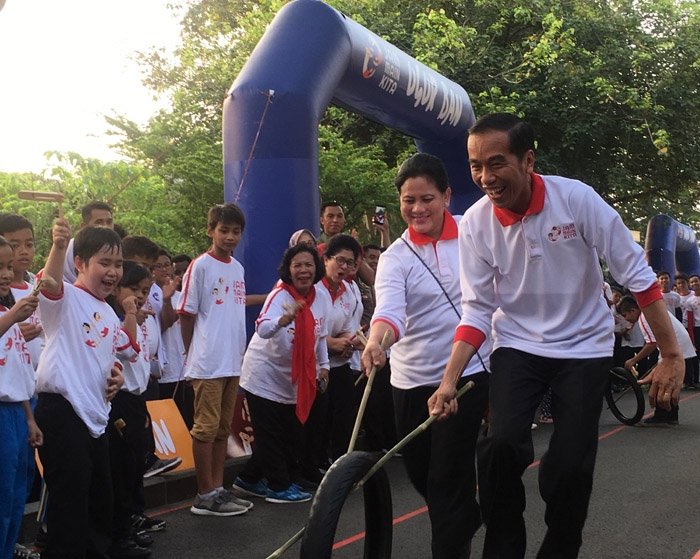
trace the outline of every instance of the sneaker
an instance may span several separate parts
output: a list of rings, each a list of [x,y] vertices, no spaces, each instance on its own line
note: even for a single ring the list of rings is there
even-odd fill
[[[230,502],[232,502],[240,506],[245,507],[247,510],[251,510],[254,506],[252,502],[241,498],[237,497],[233,491],[224,489],[220,494],[224,494],[225,498]]]
[[[642,423],[647,426],[665,426],[669,425],[678,424],[678,422],[676,419],[675,421],[666,419],[658,418],[653,416],[648,418],[644,419]]]
[[[140,514],[134,514],[131,518],[131,525],[133,529],[137,531],[156,532],[165,530],[166,526],[166,521],[160,518],[154,517],[150,517]]]
[[[307,492],[312,493],[318,489],[319,483],[314,482],[304,478],[299,478],[291,484],[298,488],[301,492]]]
[[[131,539],[122,539],[112,543],[108,551],[108,554],[111,559],[146,559],[151,556],[151,552],[149,549],[139,546]]]
[[[246,497],[259,497],[263,498],[267,496],[269,489],[265,480],[262,479],[255,483],[247,482],[237,476],[232,486],[232,491],[238,495]]]
[[[300,490],[295,484],[291,484],[287,489],[280,491],[269,490],[265,499],[267,502],[284,504],[289,503],[297,503],[309,501],[312,497],[311,494]]]
[[[12,559],[40,559],[40,552],[31,548],[22,545],[18,543],[15,546],[12,557]]]
[[[152,537],[144,530],[136,531],[132,529],[129,537],[139,546],[144,548],[148,548],[152,545],[154,541]]]
[[[198,495],[195,496],[193,504],[190,509],[190,512],[196,515],[211,516],[232,516],[245,514],[249,509],[228,500],[225,492],[218,492],[215,496],[205,499]]]
[[[154,462],[146,471],[142,477],[147,478],[170,471],[174,469],[182,463],[182,458],[178,457],[167,459],[159,459]]]

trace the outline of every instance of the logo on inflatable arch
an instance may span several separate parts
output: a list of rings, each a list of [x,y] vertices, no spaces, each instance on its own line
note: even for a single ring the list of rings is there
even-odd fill
[[[383,63],[384,59],[383,53],[375,41],[371,40],[369,46],[365,47],[365,55],[363,63],[362,78],[368,79],[374,76],[379,66]]]

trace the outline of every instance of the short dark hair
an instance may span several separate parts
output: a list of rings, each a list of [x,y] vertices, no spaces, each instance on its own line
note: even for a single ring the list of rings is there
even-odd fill
[[[617,305],[616,309],[619,314],[623,315],[628,312],[632,310],[639,310],[640,308],[637,302],[633,296],[629,295],[625,295],[620,301]]]
[[[118,234],[122,239],[128,236],[128,232],[125,227],[120,224],[114,222],[113,227],[114,231],[118,233]]]
[[[179,254],[172,257],[171,261],[173,264],[181,262],[186,262],[189,264],[192,260],[192,259],[189,255],[183,254]]]
[[[290,269],[291,262],[294,256],[303,252],[306,252],[312,255],[315,267],[314,284],[321,280],[325,273],[325,268],[317,250],[313,247],[305,244],[298,244],[287,249],[284,254],[278,269],[279,276],[283,283],[291,285],[292,281]]]
[[[9,233],[25,229],[30,229],[34,234],[32,223],[23,216],[16,214],[2,214],[0,217],[0,235],[4,235],[5,233]]]
[[[165,256],[172,262],[172,258],[168,251],[161,247],[158,251],[158,257]]]
[[[689,279],[687,274],[680,272],[678,272],[675,276],[675,280],[683,280],[687,282]]]
[[[130,235],[122,239],[122,249],[124,258],[129,260],[138,257],[142,257],[148,260],[157,260],[159,255],[160,247],[154,242],[144,236],[138,236]]]
[[[132,260],[124,260],[123,265],[123,275],[119,283],[119,287],[132,287],[138,285],[142,280],[151,278],[151,274],[149,270],[142,265]]]
[[[337,234],[330,238],[326,244],[324,256],[329,258],[335,255],[342,250],[350,250],[353,254],[356,261],[362,253],[361,246],[358,241],[349,235],[341,234]]]
[[[662,276],[668,276],[670,280],[670,277],[671,279],[670,273],[664,270],[661,270],[657,272],[657,278],[660,278]]]
[[[232,203],[228,203],[226,204],[218,204],[209,209],[208,216],[208,229],[214,229],[220,223],[228,225],[240,225],[242,231],[245,227],[245,217],[241,209],[236,205]]]
[[[383,250],[379,245],[375,244],[367,244],[362,247],[364,252],[368,251],[369,250],[376,250],[380,252],[384,251]]]
[[[442,193],[446,192],[449,184],[447,172],[441,160],[437,157],[433,155],[425,153],[417,153],[405,160],[401,165],[397,173],[395,180],[395,186],[399,192],[407,179],[423,176],[435,184],[436,188]]]
[[[104,202],[98,201],[94,201],[90,203],[85,205],[81,209],[81,215],[83,223],[88,223],[92,214],[93,210],[104,210],[113,213],[111,206]]]
[[[695,277],[700,279],[700,275],[699,275],[695,273],[691,274],[690,274],[688,278],[689,280]]]
[[[344,214],[344,210],[342,206],[339,202],[333,200],[333,201],[324,202],[321,206],[320,213],[322,217],[324,213],[326,208],[331,207],[340,207],[341,210]]]
[[[492,113],[483,116],[477,120],[475,124],[469,129],[469,135],[477,135],[496,130],[499,131],[507,132],[509,143],[509,150],[521,160],[529,150],[534,151],[535,147],[534,140],[534,131],[528,123],[512,113]]]
[[[74,238],[74,243],[73,248],[74,256],[79,256],[85,263],[105,246],[112,250],[116,249],[121,250],[121,240],[116,232],[111,229],[103,227],[87,226],[78,231]]]

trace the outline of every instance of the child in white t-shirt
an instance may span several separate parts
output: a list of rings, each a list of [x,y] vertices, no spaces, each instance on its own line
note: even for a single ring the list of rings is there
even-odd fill
[[[149,423],[144,393],[147,389],[150,376],[149,344],[148,339],[149,333],[144,324],[139,324],[136,329],[136,339],[141,351],[130,359],[122,361],[124,384],[113,400],[107,428],[114,498],[114,535],[117,547],[123,550],[135,548],[136,541],[131,542],[131,515],[140,507],[134,496],[143,492],[143,478],[146,468],[144,457],[149,447],[147,432],[143,427]],[[137,310],[142,307],[148,296],[151,285],[151,272],[134,261],[123,261],[123,278],[108,301],[126,328],[128,320],[138,320]]]
[[[15,214],[5,214],[0,217],[0,233],[10,244],[14,251],[13,269],[14,277],[11,286],[13,297],[18,300],[31,294],[33,290],[34,275],[28,271],[34,261],[35,247],[33,227],[32,223],[22,216]],[[34,370],[36,370],[43,345],[43,333],[38,313],[34,312],[27,320],[18,325],[27,343]]]
[[[42,444],[42,434],[34,419],[29,402],[34,392],[34,374],[27,345],[18,324],[28,318],[36,309],[39,300],[33,294],[16,302],[9,287],[13,279],[13,248],[7,240],[0,236],[0,504],[0,557],[11,557],[21,527],[27,490],[28,441],[34,447]]]
[[[209,210],[207,234],[212,240],[212,246],[208,251],[193,260],[183,278],[183,289],[178,308],[184,346],[187,353],[184,375],[192,384],[195,396],[194,409],[194,424],[191,431],[198,491],[190,511],[198,515],[229,516],[244,514],[253,504],[238,498],[223,488],[224,464],[246,340],[245,321],[245,286],[243,266],[230,255],[239,242],[245,225],[244,215],[235,204],[216,205]]]
[[[53,244],[42,276],[57,280],[56,284],[44,284],[38,299],[46,343],[37,372],[38,401],[35,413],[37,423],[44,434],[44,444],[39,451],[50,496],[47,513],[48,536],[45,557],[104,555],[111,552],[113,502],[107,437],[105,431],[109,420],[110,402],[124,383],[117,357],[129,360],[141,350],[136,341],[136,315],[129,316],[129,328],[122,328],[121,322],[105,299],[112,293],[122,277],[122,255],[120,238],[112,229],[86,226],[74,238],[74,261],[78,274],[75,285],[60,281],[71,230],[66,220],[60,218],[55,221],[52,232]]]

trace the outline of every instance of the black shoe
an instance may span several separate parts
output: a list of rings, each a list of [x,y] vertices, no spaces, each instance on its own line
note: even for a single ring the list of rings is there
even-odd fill
[[[673,422],[674,420],[652,416],[648,418],[644,419],[642,423],[647,426],[665,426],[669,425],[678,424],[678,420],[675,420],[675,423]]]
[[[150,547],[153,543],[153,538],[144,530],[136,531],[135,529],[130,535],[131,538],[138,546],[146,548]]]
[[[149,517],[142,514],[134,514],[131,518],[131,526],[136,531],[156,532],[165,530],[166,526],[166,521],[160,518],[154,517]]]
[[[139,546],[131,539],[122,539],[113,543],[108,552],[111,559],[145,559],[150,558],[151,552],[149,549]]]
[[[312,481],[308,479],[303,478],[299,478],[294,481],[295,486],[296,485],[303,490],[301,491],[310,492],[315,492],[318,488],[319,484]]]

